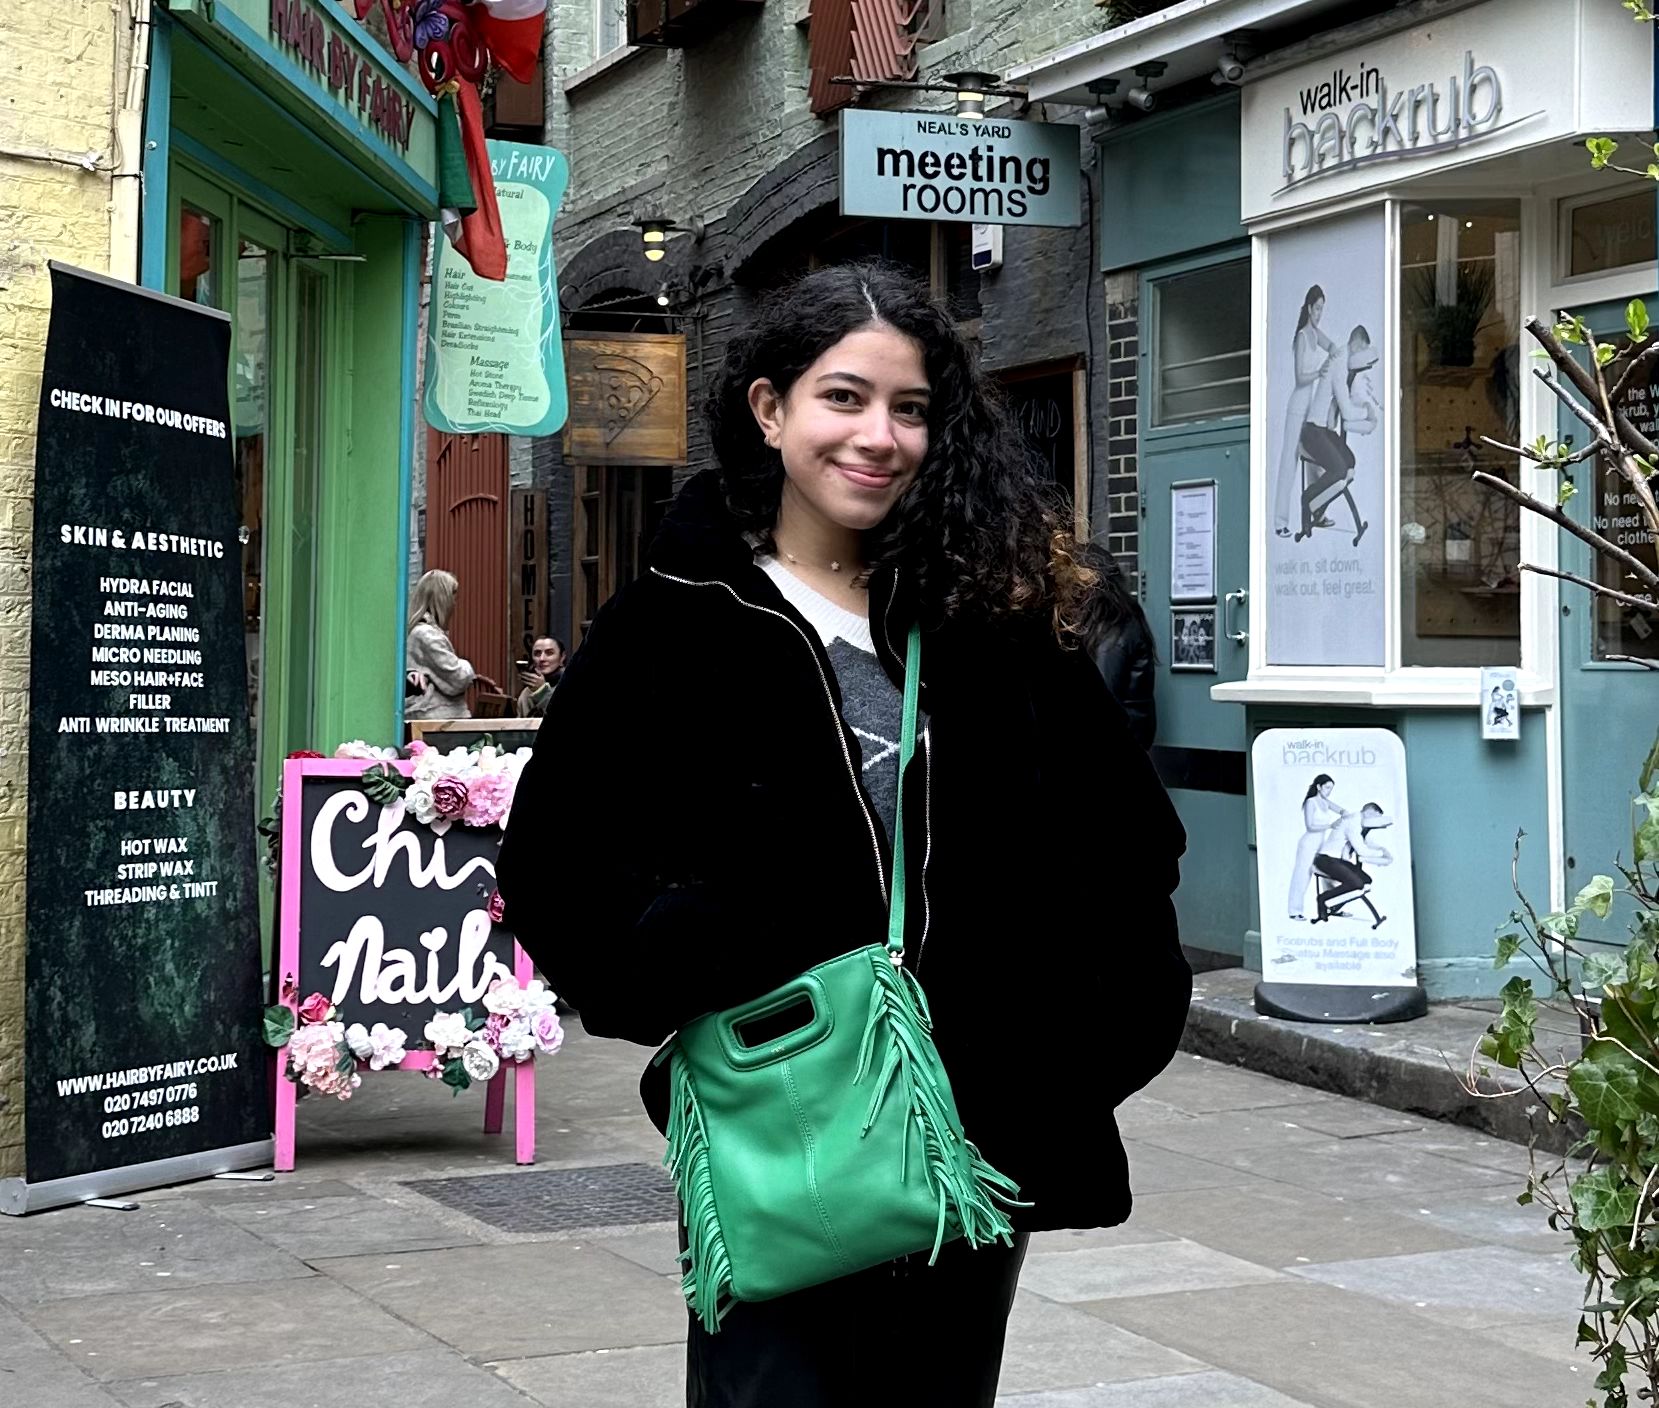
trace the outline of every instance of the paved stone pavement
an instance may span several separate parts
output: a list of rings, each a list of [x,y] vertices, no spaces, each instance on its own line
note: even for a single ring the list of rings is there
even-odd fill
[[[575,1230],[586,1186],[605,1191],[608,1174],[575,1174],[536,1185],[536,1226],[566,1230],[515,1231],[492,1179],[514,1176],[509,1138],[480,1136],[481,1100],[412,1076],[369,1077],[351,1102],[301,1101],[299,1171],[268,1184],[211,1180],[144,1195],[136,1213],[73,1208],[0,1223],[0,1404],[7,1408],[477,1408],[657,1408],[682,1402],[684,1314],[673,1275],[674,1230],[666,1221]],[[1537,1212],[1514,1203],[1527,1158],[1519,1146],[1185,1055],[1120,1113],[1137,1187],[1136,1215],[1121,1229],[1035,1237],[1010,1328],[1001,1402],[1017,1408],[1471,1408],[1490,1404],[1579,1405],[1589,1397],[1594,1370],[1572,1346],[1580,1282]],[[540,1173],[655,1163],[661,1149],[633,1094],[642,1052],[575,1032],[539,1073]],[[612,1205],[652,1212],[651,1177],[636,1167]]]

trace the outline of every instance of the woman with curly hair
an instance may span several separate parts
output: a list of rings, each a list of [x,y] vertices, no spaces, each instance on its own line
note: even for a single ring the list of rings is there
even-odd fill
[[[1128,1168],[1111,1109],[1160,1070],[1175,1049],[1191,989],[1170,902],[1185,837],[1165,794],[1078,639],[1095,575],[1077,562],[1065,521],[947,314],[910,277],[880,264],[820,269],[773,297],[730,348],[706,409],[717,466],[687,483],[651,549],[648,572],[601,609],[554,695],[520,788],[498,868],[508,923],[591,1033],[655,1045],[698,1016],[747,1001],[886,932],[895,817],[903,807],[908,905],[904,959],[929,995],[935,1039],[970,1139],[1022,1189],[1013,1243],[913,1257],[770,1301],[732,1305],[714,1335],[690,1322],[687,1402],[697,1408],[890,1402],[992,1405],[1025,1238],[1031,1230],[1114,1225],[1129,1215]],[[907,634],[921,628],[920,742],[903,777],[898,762]],[[556,920],[537,901],[549,863],[578,878]],[[666,1070],[649,1066],[641,1092],[660,1129],[667,1118]]]

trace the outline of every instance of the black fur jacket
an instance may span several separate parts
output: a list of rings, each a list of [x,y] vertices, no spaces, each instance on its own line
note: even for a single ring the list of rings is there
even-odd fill
[[[602,607],[554,695],[515,800],[497,874],[508,924],[590,1033],[656,1046],[693,1017],[754,998],[822,961],[885,937],[891,850],[862,784],[859,742],[841,720],[836,680],[816,635],[755,564],[710,472],[687,484],[652,547],[648,572]],[[1171,905],[1185,833],[1148,760],[1085,652],[1060,649],[1045,628],[997,634],[950,625],[923,635],[921,703],[929,722],[902,785],[907,857],[907,962],[922,983],[967,1135],[1034,1205],[1016,1221],[1029,1230],[1118,1224],[1131,1210],[1126,1159],[1111,1111],[1168,1063],[1181,1033],[1192,988]],[[908,622],[902,585],[886,570],[870,582],[871,625],[883,667],[900,684]],[[661,1073],[647,1070],[641,1091],[660,1128],[667,1108]]]

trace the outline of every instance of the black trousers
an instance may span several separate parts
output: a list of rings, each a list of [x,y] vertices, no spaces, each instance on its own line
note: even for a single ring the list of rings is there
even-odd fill
[[[1028,1237],[1017,1234],[1012,1249],[998,1244],[973,1250],[959,1240],[942,1249],[936,1266],[928,1267],[925,1253],[771,1301],[733,1306],[714,1336],[692,1319],[687,1347],[687,1405],[695,1408],[992,1408],[996,1397],[1006,1330]]]

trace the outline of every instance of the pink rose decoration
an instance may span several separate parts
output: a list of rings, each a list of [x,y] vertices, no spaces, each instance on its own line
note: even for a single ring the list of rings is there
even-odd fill
[[[504,899],[498,888],[492,892],[486,906],[486,912],[492,923],[500,924],[504,917]]]
[[[310,1024],[327,1022],[332,1005],[328,997],[320,992],[314,992],[301,1003],[298,1009],[298,1015],[301,1022]]]
[[[550,1006],[538,1009],[530,1018],[530,1029],[538,1050],[543,1054],[552,1054],[558,1050],[564,1038],[563,1028],[555,1009]]]
[[[467,809],[469,797],[467,784],[453,777],[446,776],[438,779],[432,784],[432,794],[434,809],[439,817],[448,820],[460,819]]]
[[[499,1053],[500,1049],[500,1036],[510,1020],[505,1014],[495,1013],[488,1017],[482,1030],[479,1034],[491,1047]]]
[[[471,783],[464,812],[461,818],[468,826],[483,827],[498,824],[511,807],[515,787],[511,779],[501,773],[485,773],[475,778]],[[434,794],[436,800],[436,784]]]
[[[429,750],[429,745],[420,740],[414,740],[407,745],[405,751],[410,759],[418,758]]]

